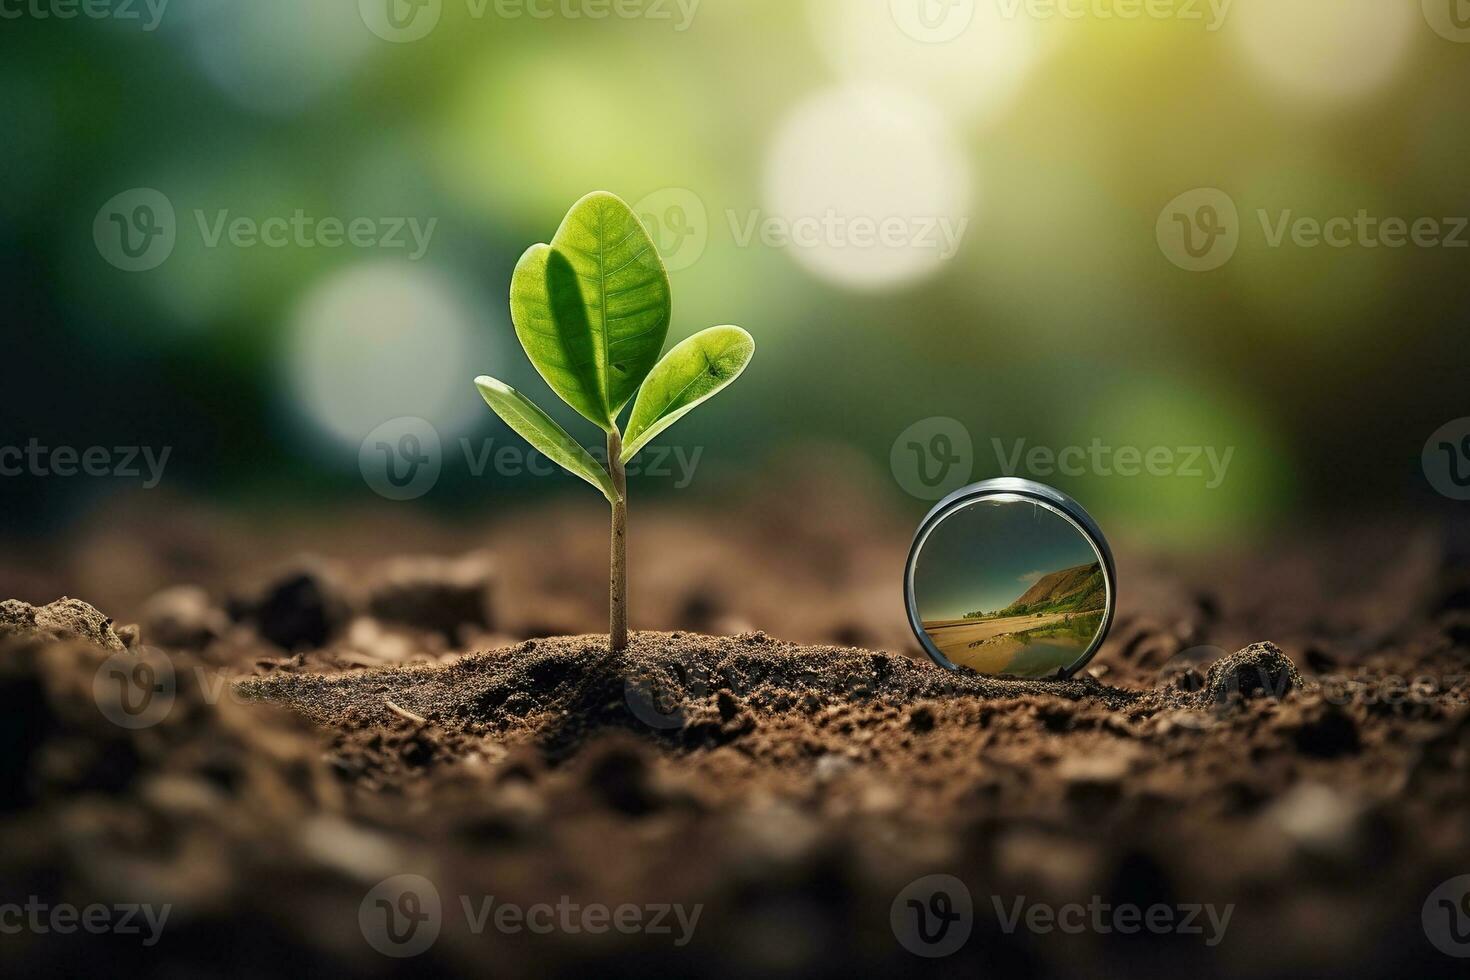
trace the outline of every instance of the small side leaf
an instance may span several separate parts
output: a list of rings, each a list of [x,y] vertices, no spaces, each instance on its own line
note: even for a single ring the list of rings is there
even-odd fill
[[[493,378],[481,375],[475,382],[483,398],[501,419],[535,448],[561,466],[599,489],[610,502],[616,495],[610,476],[601,464],[549,416],[520,392]]]
[[[678,344],[654,367],[638,392],[630,418],[621,459],[626,464],[651,440],[697,406],[733,382],[743,371],[753,357],[755,346],[753,339],[745,330],[735,326],[718,326],[701,331]]]

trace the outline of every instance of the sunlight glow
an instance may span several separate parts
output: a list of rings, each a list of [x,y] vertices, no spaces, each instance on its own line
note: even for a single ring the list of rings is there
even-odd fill
[[[784,237],[782,245],[798,263],[821,278],[850,288],[879,289],[933,275],[959,251],[969,227],[969,161],[941,115],[926,103],[894,90],[865,85],[826,91],[798,105],[781,124],[767,152],[765,171],[766,224]]]
[[[819,46],[834,69],[850,79],[908,87],[938,105],[964,115],[972,123],[989,123],[1010,107],[1042,53],[1046,37],[1038,21],[993,2],[958,2],[925,10],[926,0],[808,0],[809,20]]]
[[[1418,4],[1393,0],[1251,0],[1235,5],[1228,25],[1246,62],[1288,94],[1319,104],[1359,99],[1391,81],[1424,28]]]
[[[483,411],[471,385],[477,359],[473,324],[448,285],[430,271],[401,262],[376,262],[349,267],[323,280],[300,302],[293,319],[287,354],[290,391],[299,410],[324,433],[355,450],[367,434],[389,419],[402,416],[423,417],[447,437],[479,419]]]

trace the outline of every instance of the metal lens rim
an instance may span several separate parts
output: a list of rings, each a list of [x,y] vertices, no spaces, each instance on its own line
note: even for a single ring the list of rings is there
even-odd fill
[[[917,529],[906,562],[904,578],[905,605],[910,626],[921,646],[934,662],[947,670],[958,671],[962,669],[939,651],[923,630],[914,590],[914,578],[918,557],[928,536],[944,520],[964,507],[984,498],[1016,498],[1041,504],[1071,524],[1087,539],[1098,555],[1104,572],[1106,595],[1104,617],[1092,642],[1076,661],[1051,676],[1060,679],[1070,678],[1086,666],[1106,639],[1112,625],[1116,608],[1116,568],[1111,550],[1101,530],[1084,508],[1069,496],[1049,486],[1020,478],[997,478],[970,485],[948,495],[929,512]]]

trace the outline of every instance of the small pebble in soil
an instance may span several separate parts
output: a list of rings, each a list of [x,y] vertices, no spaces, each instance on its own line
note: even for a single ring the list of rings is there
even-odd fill
[[[1302,688],[1302,679],[1295,666],[1273,642],[1255,643],[1220,660],[1210,668],[1206,680],[1206,696],[1211,703],[1222,704],[1238,699],[1248,701],[1259,697],[1284,698],[1290,691]]]
[[[412,557],[393,559],[379,569],[369,589],[368,608],[378,618],[453,637],[465,626],[483,630],[492,630],[491,593],[494,581],[494,564],[486,553],[472,553],[458,558]]]
[[[916,733],[928,733],[934,729],[936,720],[933,709],[927,705],[916,706],[909,714],[908,721],[908,727]]]
[[[339,633],[350,619],[350,607],[341,584],[326,567],[314,562],[305,562],[273,579],[255,593],[234,597],[229,604],[229,611],[234,620],[252,623],[263,638],[288,651],[320,648]]]
[[[227,633],[230,627],[229,619],[223,610],[215,606],[204,589],[194,586],[175,586],[156,593],[144,604],[141,625],[148,642],[170,648],[201,650]]]

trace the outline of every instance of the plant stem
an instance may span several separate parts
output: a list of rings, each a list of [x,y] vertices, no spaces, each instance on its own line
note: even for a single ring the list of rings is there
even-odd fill
[[[614,429],[607,434],[608,466],[617,499],[612,502],[611,529],[610,586],[609,598],[610,614],[609,649],[614,652],[625,650],[628,640],[626,570],[626,521],[627,517],[625,468],[621,458],[622,443],[620,433]]]

